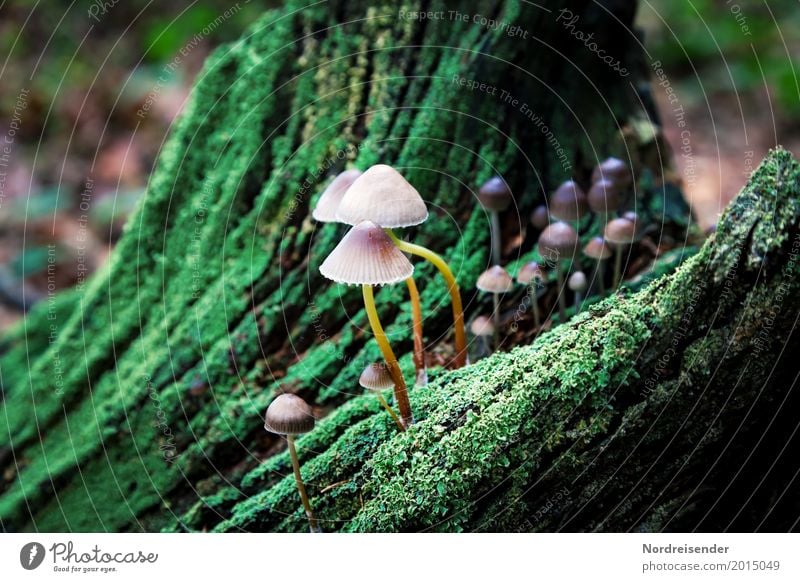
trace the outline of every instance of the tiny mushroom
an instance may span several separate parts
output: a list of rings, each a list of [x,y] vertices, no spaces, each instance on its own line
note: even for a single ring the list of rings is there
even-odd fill
[[[300,466],[294,442],[294,436],[310,432],[314,428],[315,420],[310,406],[301,398],[295,394],[284,393],[275,398],[266,411],[264,428],[268,431],[276,434],[286,436],[297,488],[308,519],[311,533],[316,533],[321,531],[311,506],[300,471]]]
[[[545,205],[538,205],[534,210],[531,215],[530,219],[531,223],[537,230],[541,231],[545,229],[548,225],[550,221],[549,211]]]
[[[494,265],[482,273],[479,277],[476,283],[476,287],[480,290],[492,294],[494,308],[493,312],[494,334],[494,338],[495,350],[499,345],[499,296],[513,289],[513,280],[507,271],[502,267],[498,265]]]
[[[589,209],[586,196],[580,186],[572,180],[568,180],[560,185],[553,194],[550,199],[549,207],[551,216],[557,220],[576,223],[587,214]]]
[[[574,228],[565,222],[555,222],[547,227],[541,234],[538,241],[538,251],[543,258],[554,261],[557,266],[556,271],[558,282],[559,313],[562,323],[566,318],[566,303],[563,266],[571,261],[577,250],[579,242],[578,234]]]
[[[494,176],[485,182],[480,188],[477,196],[482,207],[490,213],[491,219],[492,262],[497,263],[501,262],[502,246],[499,213],[506,210],[512,201],[512,193],[506,182],[500,176]]]
[[[470,326],[470,331],[481,340],[483,354],[490,352],[489,346],[488,337],[493,337],[495,333],[495,326],[491,318],[484,315],[478,315],[472,322]]]
[[[615,252],[614,277],[614,289],[618,288],[621,282],[622,276],[622,255],[625,249],[636,240],[637,236],[636,227],[635,223],[625,218],[617,218],[607,223],[604,233],[605,239],[614,246]]]
[[[574,294],[575,308],[576,314],[580,312],[584,294],[588,287],[588,283],[587,278],[582,271],[575,271],[570,277],[568,281],[568,285]]]
[[[336,213],[340,203],[346,192],[353,183],[362,173],[359,169],[352,169],[339,173],[322,193],[312,213],[312,217],[319,222],[339,222],[336,218]]]
[[[613,255],[613,249],[603,237],[594,237],[586,244],[583,250],[584,255],[596,261],[595,272],[598,283],[599,290],[601,295],[605,295],[605,285],[603,269],[603,261],[609,258]]]
[[[395,355],[389,343],[378,316],[374,301],[373,285],[383,285],[396,283],[411,277],[414,267],[402,252],[379,226],[369,221],[363,221],[350,230],[323,262],[319,269],[322,275],[336,282],[351,285],[361,285],[367,316],[395,385],[395,397],[403,423],[407,426],[413,421],[406,385]]]
[[[630,169],[626,163],[617,158],[609,157],[594,168],[591,179],[593,183],[603,179],[607,179],[615,183],[621,189],[625,189],[632,181],[632,177]]]
[[[619,186],[612,181],[607,179],[602,179],[593,183],[588,192],[587,197],[587,201],[590,209],[598,215],[602,220],[601,226],[604,227],[608,220],[609,216],[616,212],[620,204]]]
[[[389,388],[393,388],[394,382],[385,364],[379,363],[374,363],[367,366],[360,376],[359,383],[362,387],[375,393],[379,401],[384,408],[395,422],[400,430],[404,432],[405,428],[400,419],[383,396],[382,391]]]

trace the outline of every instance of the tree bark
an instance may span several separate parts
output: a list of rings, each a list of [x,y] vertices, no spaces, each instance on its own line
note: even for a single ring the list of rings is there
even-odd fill
[[[379,162],[397,166],[426,199],[433,216],[410,235],[449,259],[463,290],[468,317],[487,310],[472,289],[490,254],[489,216],[478,209],[473,193],[484,180],[499,172],[511,185],[516,203],[501,218],[505,233],[519,233],[520,244],[505,249],[508,264],[531,258],[537,233],[528,228],[528,215],[560,181],[572,177],[585,185],[596,162],[612,154],[630,162],[641,184],[630,204],[669,235],[683,232],[688,213],[675,187],[664,181],[661,143],[634,141],[623,128],[652,114],[641,44],[624,28],[632,23],[634,3],[573,1],[542,8],[519,2],[474,2],[464,22],[442,2],[425,2],[424,10],[448,16],[419,20],[394,3],[350,1],[307,6],[297,1],[263,16],[240,41],[216,50],[198,79],[190,102],[163,151],[142,205],[128,226],[107,268],[75,292],[44,302],[2,343],[0,429],[0,525],[5,530],[303,529],[303,517],[281,441],[263,432],[261,415],[279,390],[298,392],[327,417],[297,445],[312,502],[324,529],[554,529],[670,527],[661,515],[693,516],[697,492],[675,464],[675,487],[688,502],[680,508],[674,495],[654,499],[661,481],[646,479],[634,487],[686,410],[676,408],[658,436],[645,430],[660,401],[677,391],[682,373],[700,384],[708,357],[724,357],[725,333],[739,333],[734,317],[757,313],[732,301],[747,298],[762,308],[775,297],[774,275],[721,306],[710,300],[719,283],[704,286],[704,303],[669,370],[646,399],[631,383],[653,369],[679,324],[688,284],[706,267],[718,274],[728,259],[705,248],[677,278],[659,281],[635,298],[612,299],[525,347],[453,373],[432,369],[433,386],[411,390],[418,426],[399,436],[375,398],[358,396],[358,374],[381,356],[368,330],[358,291],[328,284],[317,268],[346,230],[340,225],[314,225],[308,213],[328,179],[350,163],[362,169]],[[446,354],[452,343],[448,292],[431,267],[418,264],[415,276],[421,292],[429,351]],[[411,313],[402,286],[382,289],[375,299],[408,378],[413,367]],[[565,27],[563,8],[628,70],[627,77],[607,66]],[[607,487],[595,476],[614,476],[612,463],[580,474],[604,445],[621,460],[627,445],[633,455]],[[525,525],[571,477],[568,502]],[[751,285],[756,259],[742,252],[749,262],[733,271],[736,285]],[[742,371],[744,398],[755,395],[764,371]],[[778,224],[771,240],[787,242],[797,222]],[[611,503],[618,496],[626,515],[603,522]],[[747,234],[738,231],[717,237],[728,245],[745,244]],[[687,447],[680,438],[666,452],[674,464]],[[697,408],[710,423],[720,395]],[[685,438],[704,444],[710,439],[693,423]],[[696,457],[687,455],[686,471],[699,476]],[[776,197],[797,186],[793,180],[774,187]],[[795,169],[782,153],[769,164]],[[519,27],[486,27],[480,17]],[[749,339],[735,337],[736,353],[747,349]],[[787,308],[774,328],[785,335]],[[757,239],[780,263],[781,252]],[[725,381],[737,369],[725,359]],[[758,201],[752,216],[766,216]]]

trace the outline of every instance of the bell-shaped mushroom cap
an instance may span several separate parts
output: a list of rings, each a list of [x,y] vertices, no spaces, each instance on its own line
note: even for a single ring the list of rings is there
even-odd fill
[[[582,293],[588,288],[588,283],[587,279],[585,275],[582,271],[576,271],[569,277],[568,282],[568,288],[574,292]]]
[[[312,217],[319,222],[337,222],[336,213],[340,203],[345,194],[348,189],[358,177],[362,175],[361,171],[357,169],[352,169],[339,173],[323,192],[320,197],[312,213]]]
[[[319,267],[320,273],[327,278],[339,283],[351,285],[382,285],[395,283],[406,279],[412,275],[414,268],[408,259],[381,228],[371,221],[363,221],[349,231]]]
[[[626,187],[631,183],[632,179],[631,173],[629,167],[620,159],[609,157],[594,168],[591,179],[593,183],[603,179],[610,180],[622,188]]]
[[[285,393],[280,395],[269,405],[265,417],[265,429],[276,434],[287,435],[295,435],[310,432],[314,428],[315,420],[310,406],[302,398],[293,394]]]
[[[513,289],[513,280],[506,270],[499,265],[495,265],[482,273],[476,282],[476,286],[479,290],[491,293],[498,294],[505,293]]]
[[[498,176],[494,176],[485,182],[478,191],[478,200],[485,209],[491,211],[501,212],[507,209],[512,200],[512,194],[506,182]]]
[[[426,205],[418,192],[399,172],[387,165],[379,164],[371,167],[353,182],[347,190],[338,207],[336,217],[339,221],[353,226],[367,219],[384,228],[391,228],[412,226],[424,222],[428,216]]]
[[[517,275],[517,282],[521,284],[527,284],[536,279],[540,281],[544,279],[544,274],[539,264],[534,261],[530,261],[521,268]]]
[[[602,260],[610,258],[613,254],[613,250],[603,237],[593,237],[586,245],[583,250],[584,255],[597,260]]]
[[[579,241],[578,234],[573,227],[565,222],[556,222],[549,225],[541,234],[538,241],[538,246],[539,254],[543,257],[549,257],[555,253],[557,261],[571,258],[576,252]]]
[[[635,242],[637,235],[635,223],[625,218],[616,218],[608,223],[605,229],[604,236],[607,241],[615,245],[628,244]]]
[[[483,315],[479,315],[473,320],[470,326],[470,331],[476,336],[481,337],[492,336],[495,330],[495,326],[491,318]]]
[[[587,201],[591,210],[599,214],[607,214],[615,212],[620,206],[619,186],[612,181],[607,179],[600,179],[592,184],[587,195]]]
[[[545,205],[538,205],[534,210],[530,217],[531,223],[537,230],[544,230],[548,226],[550,218],[549,213]]]
[[[576,221],[583,217],[588,211],[588,205],[585,193],[582,190],[574,181],[570,180],[561,184],[550,198],[550,213],[556,220],[572,221]]]
[[[378,391],[394,387],[394,382],[390,374],[386,365],[381,363],[373,363],[366,367],[360,376],[359,380],[359,384],[363,387],[369,390]]]

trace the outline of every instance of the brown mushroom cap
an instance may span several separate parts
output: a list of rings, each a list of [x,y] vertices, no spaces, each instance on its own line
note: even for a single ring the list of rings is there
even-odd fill
[[[581,271],[576,271],[569,277],[568,282],[568,288],[574,292],[581,293],[585,291],[588,286],[588,282],[585,274]]]
[[[603,179],[607,179],[613,182],[622,188],[628,186],[632,181],[632,177],[630,169],[625,162],[617,158],[609,157],[594,168],[591,179],[593,183]]]
[[[610,258],[613,254],[613,250],[604,238],[600,237],[593,237],[586,245],[583,250],[584,255],[597,260],[602,260]]]
[[[513,280],[507,271],[499,265],[495,265],[483,272],[479,277],[477,281],[476,286],[479,290],[491,293],[498,294],[505,293],[513,289]]]
[[[608,223],[605,229],[604,236],[607,241],[615,245],[628,244],[635,242],[637,236],[635,223],[625,218],[616,218]]]
[[[571,180],[561,184],[550,198],[550,203],[549,208],[551,216],[558,220],[571,221],[576,221],[587,214],[588,210],[588,204],[585,194],[578,184]]]
[[[517,282],[521,284],[526,284],[526,285],[535,279],[542,280],[544,279],[544,274],[539,264],[535,261],[530,261],[523,266],[519,271],[517,275]]]
[[[607,214],[615,212],[620,206],[619,186],[612,181],[607,179],[600,179],[592,184],[587,195],[587,201],[591,210],[599,214]]]
[[[336,213],[340,203],[346,192],[356,179],[362,175],[361,171],[357,169],[352,169],[339,173],[322,193],[312,213],[312,217],[319,222],[337,222]]]
[[[268,407],[265,417],[265,429],[271,432],[282,435],[295,435],[310,432],[314,428],[315,420],[310,406],[302,398],[293,394],[285,393],[278,396]]]
[[[491,318],[483,315],[479,315],[473,320],[470,326],[470,330],[475,336],[484,337],[493,335],[495,330],[495,326]]]
[[[545,205],[538,205],[534,210],[530,217],[531,223],[537,230],[544,230],[548,226],[550,219],[549,213]]]
[[[339,283],[351,285],[382,285],[395,283],[406,279],[412,275],[414,268],[408,259],[381,228],[373,222],[363,221],[349,231],[319,267],[320,273],[327,278]]]
[[[378,391],[394,387],[394,382],[390,374],[386,365],[381,363],[374,363],[367,366],[363,371],[359,379],[359,384],[366,389],[374,391]]]
[[[567,259],[573,256],[576,252],[579,241],[578,234],[572,226],[565,222],[556,222],[549,225],[541,234],[538,241],[538,246],[539,254],[543,257],[548,257],[553,254],[557,255],[557,260]]]
[[[425,203],[418,192],[399,172],[387,165],[379,164],[371,167],[355,180],[347,190],[338,207],[335,218],[339,221],[353,226],[367,219],[384,228],[406,227],[420,224],[427,219],[428,213]]]
[[[501,212],[507,209],[512,200],[512,194],[506,182],[498,176],[494,176],[485,182],[478,191],[478,200],[485,209],[491,211]]]

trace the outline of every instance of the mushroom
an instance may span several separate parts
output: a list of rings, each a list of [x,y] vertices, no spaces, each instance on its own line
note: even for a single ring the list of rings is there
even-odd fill
[[[627,164],[621,160],[613,157],[609,157],[594,168],[591,178],[592,182],[594,183],[602,179],[606,179],[612,181],[621,190],[625,189],[632,181],[632,176],[629,168]]]
[[[427,219],[428,213],[424,202],[418,192],[399,172],[388,166],[379,164],[371,167],[353,183],[345,195],[337,212],[337,220],[353,225],[363,220],[369,220],[381,226],[389,237],[401,251],[419,256],[433,263],[445,280],[451,299],[454,323],[456,355],[454,362],[456,368],[466,365],[467,350],[462,303],[458,284],[448,265],[439,255],[424,247],[401,240],[391,229],[398,227],[405,227],[419,224]]]
[[[597,181],[592,184],[587,195],[587,201],[590,209],[601,217],[602,221],[602,227],[604,228],[609,216],[616,212],[620,205],[619,186],[612,181],[604,178]]]
[[[557,280],[559,288],[558,293],[560,318],[563,322],[566,318],[566,299],[565,295],[563,265],[573,257],[577,250],[579,239],[576,230],[566,222],[555,222],[547,227],[541,234],[538,241],[538,249],[541,256],[549,259],[555,256]]]
[[[350,285],[361,285],[366,312],[372,329],[394,383],[395,398],[404,426],[410,424],[413,420],[406,384],[394,353],[389,343],[380,321],[374,302],[373,285],[384,285],[396,283],[409,278],[413,273],[414,267],[379,225],[369,221],[362,221],[348,232],[319,267],[320,273],[327,278],[339,283]]]
[[[582,271],[575,271],[570,277],[567,284],[574,294],[575,308],[576,314],[580,312],[584,294],[588,286],[587,278]]]
[[[400,430],[404,431],[405,427],[395,412],[390,406],[384,397],[381,391],[394,387],[394,382],[385,364],[375,363],[367,366],[359,377],[359,384],[363,387],[375,393],[379,401],[395,422]]]
[[[512,200],[512,194],[506,182],[500,176],[494,176],[485,182],[480,188],[477,196],[479,201],[483,208],[489,212],[491,217],[491,241],[492,255],[491,259],[494,264],[499,264],[501,260],[502,250],[501,232],[499,218],[499,213],[505,211],[508,207]]]
[[[606,240],[601,237],[593,237],[586,245],[583,249],[583,254],[588,257],[596,261],[595,270],[595,276],[598,282],[600,295],[605,295],[605,284],[602,266],[602,262],[612,256],[613,250]]]
[[[531,223],[537,230],[541,231],[545,229],[549,223],[550,219],[549,217],[549,213],[545,205],[538,205],[534,210],[531,215],[530,219]]]
[[[511,277],[505,269],[497,264],[482,273],[479,277],[476,283],[476,287],[480,290],[492,294],[494,308],[493,312],[494,334],[494,346],[496,350],[499,346],[499,296],[510,291],[513,287],[513,281]]]
[[[275,398],[266,411],[264,428],[268,431],[276,434],[286,436],[297,488],[309,523],[310,531],[315,534],[321,531],[311,506],[300,471],[300,466],[295,446],[294,439],[296,435],[307,433],[314,429],[315,421],[311,408],[303,399],[296,395],[288,393],[284,393]]]
[[[489,353],[490,351],[487,337],[495,335],[495,326],[491,318],[484,315],[478,315],[472,322],[470,326],[470,330],[476,337],[480,338],[483,353]]]
[[[313,218],[321,222],[338,222],[336,215],[344,195],[357,178],[364,173],[357,169],[351,169],[343,172],[336,176],[326,189],[322,193],[312,214]],[[427,374],[425,368],[425,364],[421,308],[419,292],[414,279],[410,277],[406,280],[411,306],[414,346],[413,357],[416,373],[416,383],[422,385],[427,384]]]
[[[323,192],[320,197],[312,213],[312,217],[317,221],[326,223],[337,222],[336,217],[336,212],[341,201],[347,190],[352,184],[362,173],[359,169],[352,169],[339,173]]]
[[[551,197],[549,207],[551,216],[557,220],[569,222],[577,224],[583,216],[587,214],[589,209],[586,196],[580,186],[571,179],[561,184],[556,190]]]
[[[615,290],[620,286],[622,274],[622,256],[624,249],[635,241],[637,237],[636,224],[626,218],[617,218],[607,223],[604,233],[605,239],[614,246],[615,253],[614,276],[613,284]]]
[[[517,275],[517,282],[524,285],[530,285],[532,282],[534,289],[538,289],[542,284],[544,280],[544,275],[538,263],[534,261],[530,261],[521,268]],[[535,327],[538,329],[541,325],[537,294],[535,291],[528,293],[531,298]]]

